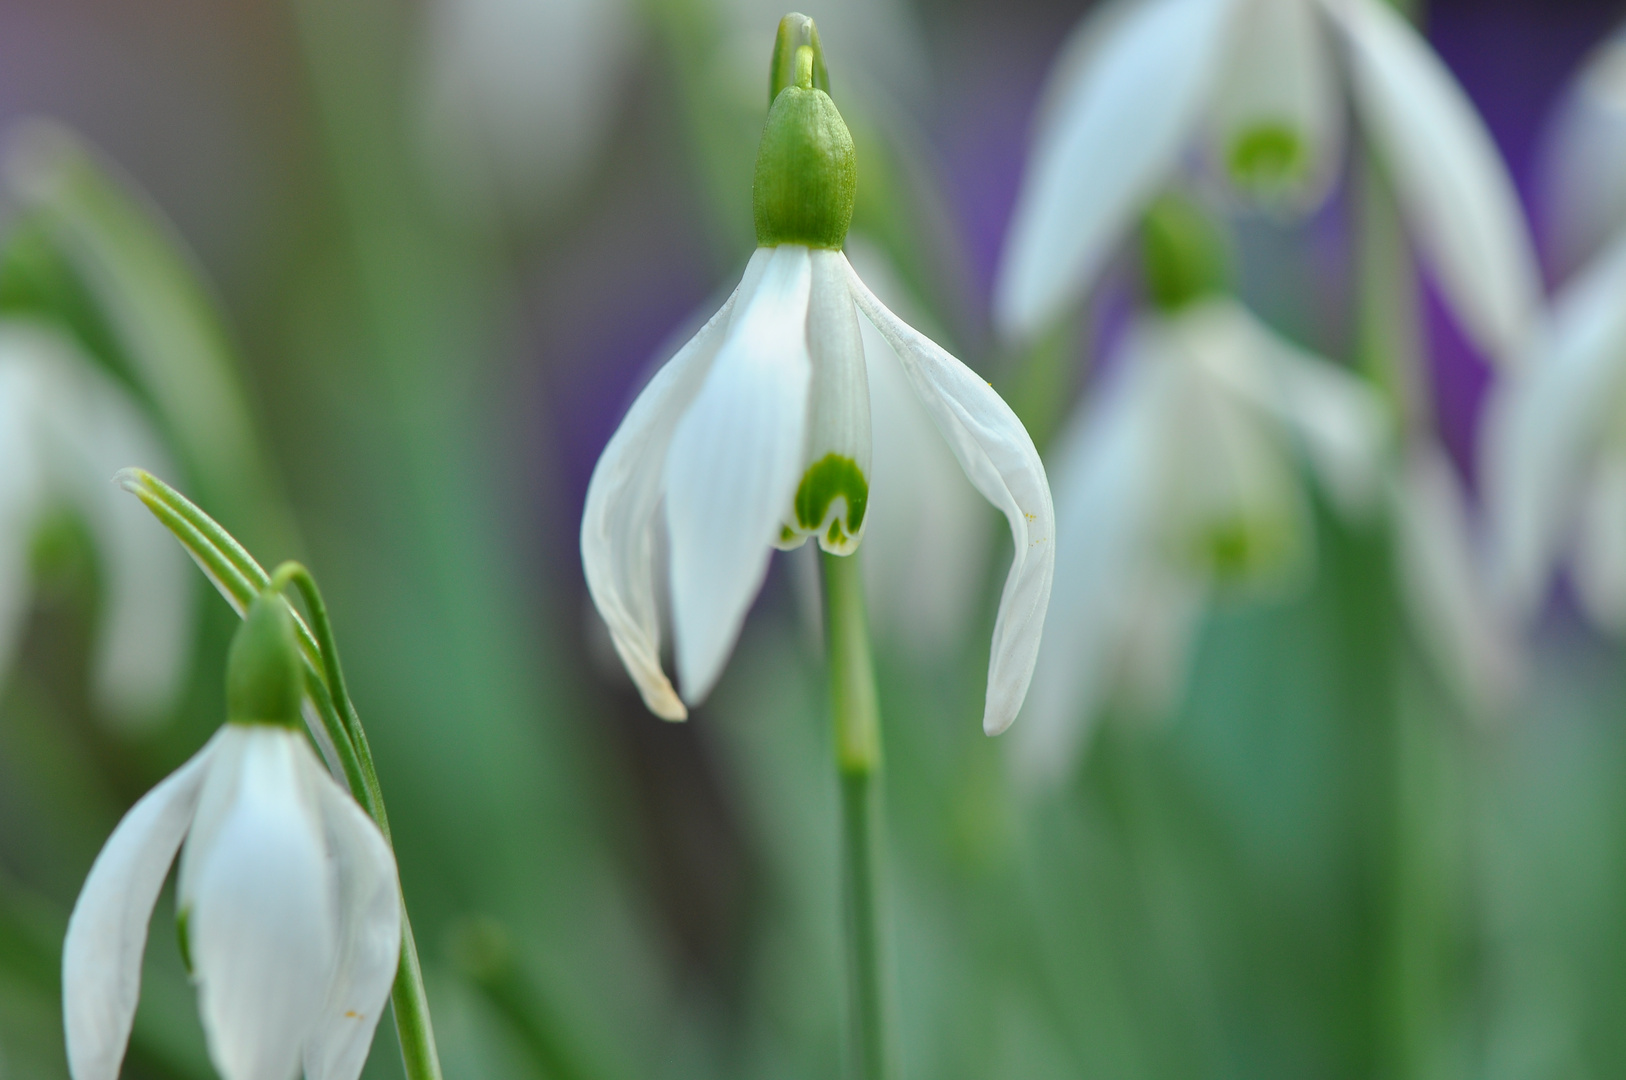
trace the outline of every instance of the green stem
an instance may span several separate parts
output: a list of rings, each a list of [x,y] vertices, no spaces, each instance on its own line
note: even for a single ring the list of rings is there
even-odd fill
[[[882,822],[880,783],[881,751],[879,712],[860,570],[855,558],[824,554],[823,559],[830,702],[843,817],[843,880],[853,1063],[858,1080],[889,1080],[897,1074],[892,1011],[886,970],[880,881]]]

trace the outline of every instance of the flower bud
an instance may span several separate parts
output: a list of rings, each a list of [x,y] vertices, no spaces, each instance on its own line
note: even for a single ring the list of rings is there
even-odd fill
[[[1229,256],[1223,234],[1196,205],[1181,197],[1165,195],[1147,211],[1142,224],[1142,266],[1148,297],[1157,308],[1166,312],[1176,311],[1199,299],[1225,289],[1229,276]]]
[[[226,684],[228,719],[235,723],[299,726],[303,686],[303,671],[292,616],[284,599],[269,590],[255,597],[234,637],[228,654]]]
[[[788,243],[839,250],[843,244],[852,216],[856,184],[855,152],[851,135],[825,88],[829,82],[813,20],[792,13],[782,20],[770,75],[770,88],[775,92],[759,147],[753,183],[754,220],[759,246],[770,247]]]

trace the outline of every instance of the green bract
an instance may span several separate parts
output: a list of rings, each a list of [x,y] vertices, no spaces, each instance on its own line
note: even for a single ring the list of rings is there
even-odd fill
[[[805,26],[811,44],[797,45],[794,51],[793,82],[779,91],[770,108],[759,147],[753,183],[754,221],[759,246],[772,247],[789,243],[840,250],[852,218],[856,183],[855,153],[851,135],[829,95],[815,85],[815,73],[824,70],[810,19]],[[773,85],[778,85],[786,30],[783,22],[772,77]]]
[[[282,597],[268,591],[258,595],[250,605],[229,649],[226,680],[228,720],[239,723],[265,723],[299,727],[304,675],[291,612]]]

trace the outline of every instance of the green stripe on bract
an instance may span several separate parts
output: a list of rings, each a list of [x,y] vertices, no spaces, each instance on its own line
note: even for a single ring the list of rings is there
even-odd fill
[[[798,523],[803,530],[814,532],[821,528],[832,504],[838,496],[846,501],[845,530],[841,518],[831,521],[826,543],[840,545],[847,535],[856,535],[862,526],[867,505],[868,485],[863,472],[852,458],[832,453],[811,465],[799,485],[795,498],[795,510]]]
[[[1227,163],[1233,183],[1257,193],[1268,193],[1300,182],[1309,171],[1309,148],[1296,129],[1286,123],[1264,123],[1245,129],[1231,143]]]

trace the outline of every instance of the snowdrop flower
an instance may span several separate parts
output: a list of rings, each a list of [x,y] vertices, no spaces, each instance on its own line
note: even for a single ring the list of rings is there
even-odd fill
[[[1085,21],[1052,77],[996,284],[995,319],[1004,334],[1031,338],[1089,285],[1112,249],[1193,149],[1241,195],[1284,212],[1307,210],[1321,203],[1339,166],[1346,95],[1393,184],[1416,240],[1466,330],[1490,356],[1502,358],[1514,351],[1539,298],[1539,280],[1514,189],[1486,130],[1458,84],[1423,40],[1382,0],[1127,0],[1104,6]]]
[[[64,336],[41,323],[13,319],[0,321],[0,518],[0,674],[9,666],[29,604],[30,548],[42,520],[55,509],[68,508],[82,519],[94,541],[104,585],[92,663],[93,697],[110,719],[131,723],[158,718],[177,695],[189,652],[194,583],[184,557],[140,507],[122,497],[109,479],[133,459],[161,466],[166,457],[156,433],[129,394]]]
[[[301,731],[302,672],[290,613],[282,598],[268,592],[252,602],[230,650],[227,678],[228,721],[202,750],[127,812],[96,859],[70,919],[63,951],[63,988],[68,1057],[73,1080],[117,1080],[134,1016],[148,921],[177,849],[181,848],[177,906],[182,953],[194,978],[210,1057],[224,1080],[329,1080],[355,1080],[361,1070],[396,970],[401,940],[401,914],[394,858],[376,825],[320,765]]]
[[[763,131],[753,187],[757,247],[736,290],[712,319],[656,375],[637,398],[597,464],[587,494],[580,545],[589,589],[622,659],[652,712],[676,720],[713,688],[764,577],[773,547],[795,548],[813,536],[827,553],[850,555],[863,539],[870,499],[871,405],[860,316],[878,331],[972,483],[1009,521],[1015,550],[994,633],[984,720],[985,731],[998,734],[1015,718],[1031,676],[1053,571],[1053,510],[1042,464],[1025,429],[988,383],[892,313],[859,278],[841,251],[851,216],[856,173],[851,138],[828,94],[810,19],[786,17],[773,69],[785,72]],[[681,700],[661,668],[655,582],[657,531],[665,527],[676,664],[684,694]]]
[[[1216,594],[1277,591],[1306,577],[1312,562],[1313,523],[1300,467],[1307,464],[1336,508],[1347,515],[1367,514],[1378,504],[1389,429],[1381,402],[1355,376],[1279,338],[1215,286],[1211,269],[1189,263],[1149,274],[1159,311],[1142,315],[1130,330],[1116,370],[1088,413],[1074,423],[1053,455],[1059,518],[1055,595],[1016,748],[1016,765],[1035,779],[1054,780],[1071,768],[1084,748],[1091,718],[1117,691],[1152,711],[1167,708],[1177,695],[1190,639],[1206,601]],[[1148,237],[1155,241],[1161,214],[1149,220]]]

